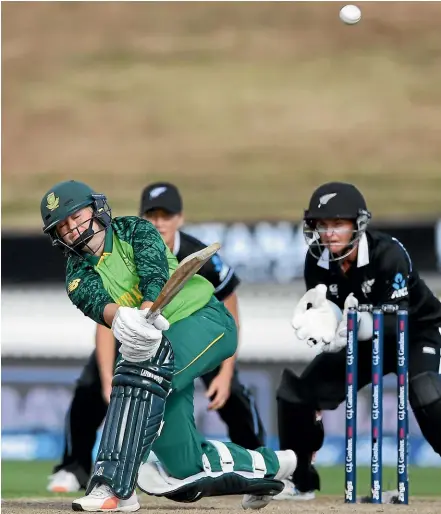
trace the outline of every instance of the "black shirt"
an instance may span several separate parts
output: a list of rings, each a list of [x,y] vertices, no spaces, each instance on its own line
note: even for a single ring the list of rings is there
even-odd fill
[[[327,298],[343,309],[346,297],[352,292],[361,304],[370,304],[374,306],[389,305],[397,305],[401,308],[409,310],[409,332],[426,328],[430,326],[441,327],[441,303],[431,291],[413,267],[411,259],[405,247],[396,239],[386,234],[375,231],[369,231],[359,240],[357,261],[353,263],[346,273],[342,271],[339,262],[329,262],[324,254],[319,261],[309,253],[306,257],[304,275],[306,286],[308,290],[321,283],[328,287]],[[394,315],[385,315],[384,326],[386,335],[395,333],[396,321]]]
[[[202,276],[212,283],[215,289],[214,294],[218,300],[223,301],[235,291],[240,282],[233,269],[224,262],[216,253],[197,273]],[[176,235],[173,252],[176,256],[179,262],[192,253],[207,247],[208,246],[194,237],[180,230]]]

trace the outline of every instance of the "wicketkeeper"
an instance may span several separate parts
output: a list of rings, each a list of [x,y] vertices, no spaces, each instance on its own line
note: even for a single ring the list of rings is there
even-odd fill
[[[262,508],[284,487],[281,481],[294,473],[298,458],[292,450],[276,452],[264,447],[254,450],[247,450],[235,444],[207,440],[196,430],[193,413],[194,380],[234,354],[237,346],[236,326],[234,320],[222,303],[213,297],[213,286],[201,276],[195,275],[152,324],[146,320],[146,314],[177,265],[177,259],[166,247],[158,231],[147,221],[137,217],[121,217],[113,219],[105,196],[95,193],[88,185],[74,181],[58,183],[44,195],[41,204],[41,213],[45,232],[68,256],[66,267],[66,289],[72,303],[95,322],[110,327],[121,346],[112,384],[112,393],[94,471],[84,497],[72,502],[73,510],[134,512],[140,508],[134,486],[148,493],[183,502],[198,501],[201,497],[244,493],[243,508]],[[146,461],[152,448],[158,461]]]
[[[351,184],[335,182],[322,185],[313,194],[304,216],[304,233],[309,249],[306,259],[304,275],[307,291],[295,309],[292,323],[299,344],[319,345],[321,352],[298,377],[289,369],[284,370],[278,392],[278,416],[280,448],[294,450],[298,458],[298,464],[292,479],[286,482],[284,492],[277,498],[290,498],[294,485],[301,491],[312,491],[320,488],[319,475],[311,463],[312,455],[323,445],[324,431],[318,411],[335,409],[345,400],[345,375],[348,308],[364,304],[379,305],[392,304],[409,311],[409,401],[422,433],[435,452],[441,454],[441,304],[419,276],[406,249],[398,240],[384,233],[368,230],[371,215],[359,190]],[[373,329],[372,314],[361,311],[358,315],[358,389],[362,388],[371,382],[371,358]],[[384,374],[396,371],[396,316],[384,316]]]

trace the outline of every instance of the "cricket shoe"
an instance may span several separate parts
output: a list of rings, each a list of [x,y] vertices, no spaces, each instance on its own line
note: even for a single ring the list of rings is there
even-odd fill
[[[54,493],[68,493],[80,491],[81,487],[76,476],[71,472],[62,469],[49,476],[49,483],[47,487],[47,491]]]
[[[390,491],[386,491],[382,492],[382,503],[385,504],[398,504],[399,502],[399,495],[398,490],[392,490]],[[365,497],[361,497],[360,502],[363,503],[372,503],[372,496],[363,496]]]
[[[281,493],[274,496],[273,500],[283,500],[306,501],[315,500],[315,492],[313,491],[302,492],[298,490],[292,481],[288,479],[281,480],[285,486]]]
[[[125,500],[117,498],[110,487],[104,484],[97,484],[89,494],[72,502],[72,509],[75,511],[100,512],[134,512],[140,509],[140,505],[135,492],[129,499]]]
[[[295,453],[291,450],[285,450],[283,451],[276,451],[275,453],[279,461],[279,470],[273,479],[283,481],[293,474],[297,465],[297,458]],[[243,509],[250,509],[257,510],[265,507],[274,497],[270,495],[248,495],[243,496],[242,505]]]

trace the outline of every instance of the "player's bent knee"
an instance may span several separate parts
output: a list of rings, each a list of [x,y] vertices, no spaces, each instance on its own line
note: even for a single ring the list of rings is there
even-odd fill
[[[276,392],[276,398],[289,402],[293,404],[306,404],[303,393],[300,379],[292,370],[288,369],[284,369],[282,373],[281,380]]]
[[[197,501],[204,497],[240,494],[271,495],[278,494],[284,487],[283,482],[265,477],[265,469],[261,469],[257,466],[253,472],[227,471],[211,471],[208,461],[203,461],[204,470],[196,474],[183,479],[177,479],[168,474],[159,461],[151,461],[144,464],[140,467],[137,483],[138,487],[145,493],[156,496],[163,496],[174,501],[188,503]]]
[[[441,376],[433,372],[424,372],[412,378],[409,382],[409,399],[415,415],[424,437],[436,452],[441,456]]]
[[[424,408],[435,403],[441,402],[441,375],[438,374],[432,371],[428,371],[419,374],[411,378],[409,382],[409,399],[410,403],[414,409]]]
[[[295,404],[279,399],[277,403],[278,411],[279,436],[281,449],[293,449],[298,455],[311,454],[318,451],[323,445],[325,435],[323,422],[320,414],[310,407]]]

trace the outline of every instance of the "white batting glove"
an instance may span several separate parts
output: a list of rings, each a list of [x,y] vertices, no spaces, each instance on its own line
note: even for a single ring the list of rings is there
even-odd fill
[[[159,314],[153,322],[147,321],[147,323],[152,325],[157,329],[162,331],[167,330],[170,328],[170,324],[167,319],[163,316]],[[145,320],[147,315],[150,311],[150,307],[145,309],[138,311],[141,312]]]
[[[161,315],[151,324],[146,319],[146,315],[149,309],[139,310],[135,308],[125,307],[119,307],[112,323],[112,330],[115,337],[121,344],[120,352],[126,361],[133,362],[140,362],[151,358],[156,352],[162,339],[162,331],[168,329],[170,325],[166,319]]]
[[[327,286],[320,284],[308,291],[299,302],[295,310],[291,323],[294,329],[297,338],[301,340],[307,339],[312,344],[328,344],[334,339],[339,320],[337,316],[336,310],[326,298]],[[312,305],[308,310],[308,304]]]

